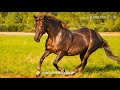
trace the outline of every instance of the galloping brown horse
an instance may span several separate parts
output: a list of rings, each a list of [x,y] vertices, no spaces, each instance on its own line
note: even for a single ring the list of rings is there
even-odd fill
[[[36,23],[35,30],[36,30],[35,34],[34,39],[36,42],[40,42],[40,38],[41,38],[43,34],[47,33],[48,35],[48,37],[46,41],[45,47],[46,47],[45,51],[43,55],[40,59],[40,61],[39,66],[37,71],[36,76],[39,77],[41,73],[41,66],[43,61],[49,54],[53,53],[57,54],[57,56],[53,63],[57,70],[63,73],[64,71],[65,73],[65,69],[58,66],[57,64],[63,57],[64,56],[69,56],[80,55],[81,63],[81,64],[76,67],[73,71],[73,74],[77,73],[80,70],[77,70],[81,67],[80,73],[81,72],[83,71],[85,66],[86,66],[88,57],[95,51],[99,48],[104,48],[106,55],[110,58],[117,61],[120,61],[120,57],[113,55],[106,41],[95,31],[91,29],[87,28],[82,28],[78,30],[71,31],[66,27],[65,23],[58,19],[52,16],[47,15],[43,14],[44,15],[34,16]]]

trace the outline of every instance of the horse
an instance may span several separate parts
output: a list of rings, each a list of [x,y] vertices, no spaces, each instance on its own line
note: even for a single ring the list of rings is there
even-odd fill
[[[37,67],[36,77],[39,77],[41,74],[41,67],[43,62],[46,57],[52,53],[56,54],[57,56],[54,61],[53,64],[57,70],[64,74],[65,70],[65,69],[57,65],[60,60],[65,56],[72,56],[79,55],[80,57],[81,63],[72,71],[72,75],[74,75],[79,72],[81,72],[82,73],[87,63],[89,56],[99,48],[104,48],[104,50],[107,56],[112,59],[116,61],[120,62],[120,57],[118,56],[113,55],[112,51],[111,51],[109,46],[107,42],[101,37],[99,33],[92,29],[86,28],[81,28],[77,30],[69,30],[67,26],[64,22],[59,19],[58,19],[54,16],[50,15],[43,14],[36,16],[34,14],[35,23],[36,21],[35,28],[35,34],[34,39],[36,42],[40,42],[40,38],[46,33],[48,34],[48,36],[46,40],[45,47],[45,51],[41,58],[40,59],[38,69]],[[78,69],[81,68],[80,70]]]

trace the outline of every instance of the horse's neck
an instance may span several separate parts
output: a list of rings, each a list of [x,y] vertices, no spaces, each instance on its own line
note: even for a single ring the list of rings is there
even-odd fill
[[[52,40],[50,41],[55,42],[57,40],[59,39],[57,38],[63,37],[67,37],[72,36],[72,34],[70,30],[66,30],[62,28],[60,28],[58,32],[57,30],[59,29],[51,29],[49,33],[48,31],[48,36],[49,40]]]
[[[63,30],[59,28],[49,28],[47,33],[50,38],[55,38],[59,33],[60,32]]]
[[[66,35],[72,32],[70,30],[66,30],[66,29],[59,25],[55,25],[52,23],[53,24],[50,23],[47,28],[47,33],[49,37],[49,38],[54,39],[61,34],[62,37],[63,33],[65,35],[66,33]]]

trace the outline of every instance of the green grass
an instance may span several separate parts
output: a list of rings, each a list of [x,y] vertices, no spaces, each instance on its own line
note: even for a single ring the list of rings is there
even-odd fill
[[[47,36],[43,36],[40,43],[36,43],[33,39],[33,36],[0,36],[0,77],[5,78],[19,78],[17,77],[23,78],[28,77],[26,78],[31,78],[35,77],[35,76],[39,61],[39,59],[42,55],[44,53],[45,47],[45,43]],[[79,74],[79,73],[73,76],[69,75],[68,76],[64,75],[54,74],[42,74],[41,77],[46,78],[120,78],[120,64],[117,63],[117,62],[110,59],[106,56],[104,51],[103,49],[99,49],[93,53],[89,58],[83,74]],[[65,68],[68,72],[72,71],[78,64],[80,64],[79,56],[65,56],[59,63],[58,65]],[[103,37],[109,44],[111,48],[111,49],[115,55],[119,55],[120,57],[120,37],[118,36],[109,37],[107,36],[105,37]],[[57,71],[53,65],[53,62],[56,56],[55,54],[51,54],[45,59],[42,65],[42,71],[45,72],[57,72]]]

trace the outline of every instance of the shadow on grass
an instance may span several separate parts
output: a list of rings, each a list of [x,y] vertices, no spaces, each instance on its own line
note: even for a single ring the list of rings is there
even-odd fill
[[[85,72],[86,72],[90,73],[104,71],[102,72],[107,71],[113,71],[120,70],[120,66],[115,66],[111,64],[107,64],[105,67],[101,67],[97,66],[93,67],[92,66],[88,67],[86,67]]]
[[[90,66],[85,68],[84,73],[77,73],[74,75],[69,75],[55,74],[45,74],[41,75],[41,78],[83,78],[85,73],[91,74],[89,73],[93,74],[92,73],[94,74],[95,73],[101,72],[114,71],[120,70],[120,66],[116,66],[111,64],[108,64],[102,67],[101,65],[101,67],[97,66]],[[90,75],[84,77],[91,78],[89,76]],[[106,76],[102,75],[102,77],[106,77]],[[107,76],[107,78],[108,77],[110,76]],[[99,76],[100,76],[100,75],[99,74]],[[111,75],[111,77],[112,77],[112,76]]]

